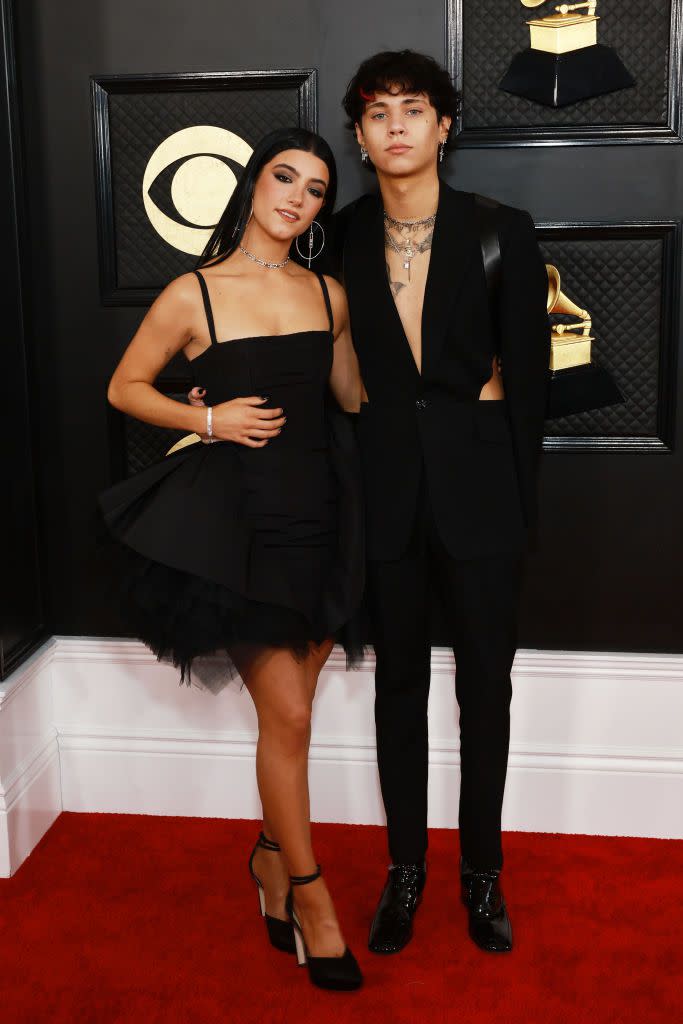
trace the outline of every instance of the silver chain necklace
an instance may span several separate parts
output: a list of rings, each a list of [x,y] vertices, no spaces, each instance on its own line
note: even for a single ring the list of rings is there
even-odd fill
[[[285,267],[290,261],[289,255],[283,262],[272,262],[264,260],[249,251],[240,242],[239,247],[240,251],[252,261],[264,267],[271,269],[277,269]]]
[[[416,255],[425,251],[431,243],[436,214],[420,220],[410,221],[398,221],[384,212],[385,222],[384,234],[386,243],[402,260],[403,268],[408,274],[408,281],[411,281],[411,261]],[[388,228],[388,223],[400,228],[405,227],[414,232],[418,227],[423,226],[432,229],[430,233],[421,243],[408,239],[397,242],[391,234]]]
[[[384,210],[384,218],[386,223],[400,231],[406,230],[410,232],[414,232],[423,226],[428,227],[433,227],[436,219],[436,213],[425,218],[412,220],[401,220],[393,218]]]

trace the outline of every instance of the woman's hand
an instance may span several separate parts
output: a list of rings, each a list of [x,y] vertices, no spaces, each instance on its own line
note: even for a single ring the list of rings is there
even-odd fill
[[[286,419],[281,408],[267,410],[259,408],[267,399],[260,397],[249,397],[236,399],[213,406],[212,421],[213,439],[232,441],[256,448],[265,446],[271,438],[277,436],[281,431]],[[206,406],[203,397],[206,393],[204,388],[194,387],[187,395],[189,403],[196,407]],[[199,434],[203,441],[209,441],[208,434]]]

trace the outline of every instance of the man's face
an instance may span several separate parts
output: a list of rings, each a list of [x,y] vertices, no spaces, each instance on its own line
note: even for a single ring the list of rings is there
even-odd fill
[[[370,159],[378,171],[387,175],[400,177],[413,174],[434,164],[437,159],[439,142],[446,139],[451,121],[446,115],[439,121],[436,110],[431,104],[427,95],[423,93],[389,92],[378,92],[366,103],[360,124],[356,124],[357,141],[367,149]]]

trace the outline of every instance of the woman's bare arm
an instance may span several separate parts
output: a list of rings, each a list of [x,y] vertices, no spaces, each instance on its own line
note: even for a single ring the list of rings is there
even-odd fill
[[[164,396],[152,385],[158,375],[177,352],[184,348],[191,338],[196,299],[197,281],[189,275],[183,275],[169,284],[153,303],[128,346],[111,379],[108,390],[108,400],[116,408],[140,420],[163,427],[200,432],[205,428],[206,412]]]
[[[335,340],[332,370],[330,376],[330,387],[339,405],[347,412],[358,412],[360,408],[361,398],[364,393],[357,356],[353,345],[350,327],[348,305],[344,289],[337,281],[330,277],[326,276],[333,311]]]
[[[163,395],[152,385],[158,375],[176,353],[183,349],[193,336],[193,326],[200,303],[197,280],[187,273],[170,283],[153,303],[125,352],[110,381],[108,395],[109,402],[118,409],[140,420],[159,426],[205,434],[207,420],[206,409],[180,402]],[[213,434],[216,439],[235,441],[250,447],[263,447],[271,437],[279,433],[285,421],[281,409],[266,410],[258,408],[266,399],[261,396],[252,396],[221,403],[213,408]]]

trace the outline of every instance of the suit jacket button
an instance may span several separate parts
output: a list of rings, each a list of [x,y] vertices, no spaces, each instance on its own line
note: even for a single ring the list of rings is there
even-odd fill
[[[416,401],[416,408],[421,409],[423,409],[427,407],[427,400],[423,398],[418,398]]]

